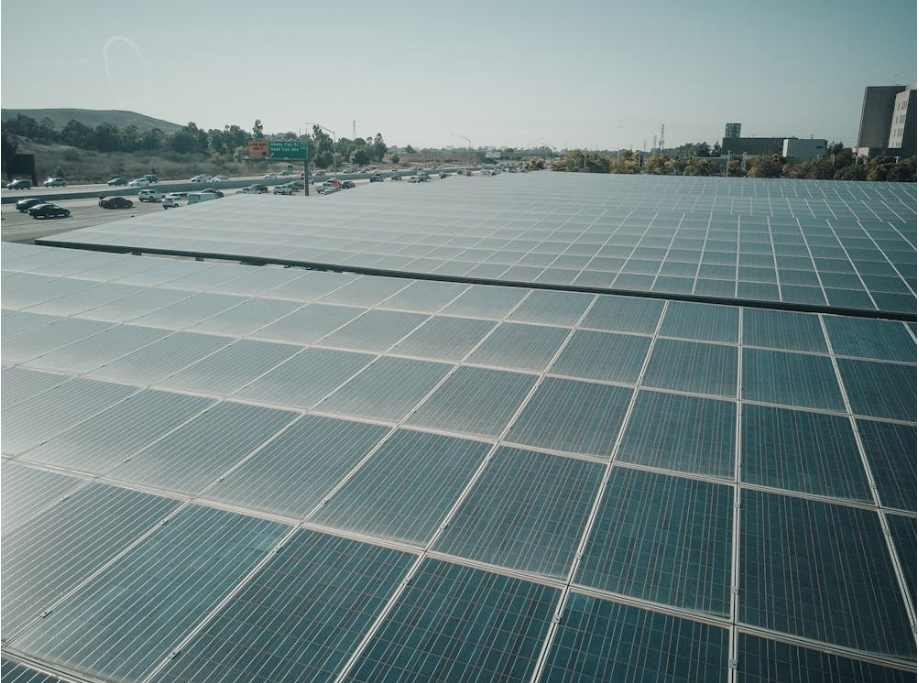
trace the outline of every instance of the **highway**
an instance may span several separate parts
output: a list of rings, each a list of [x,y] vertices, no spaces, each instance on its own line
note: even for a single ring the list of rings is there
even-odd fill
[[[30,242],[38,238],[93,226],[146,213],[164,210],[160,202],[141,202],[136,198],[141,187],[109,187],[104,184],[89,185],[73,185],[61,188],[33,188],[27,191],[2,190],[2,207],[0,211],[0,240],[11,242]],[[221,183],[192,183],[186,180],[176,181],[162,181],[148,187],[166,193],[184,191],[199,191],[206,188],[216,187],[230,197],[243,187],[256,183],[272,186],[286,182],[290,179],[282,176],[274,180],[265,180],[261,175],[243,178],[234,178]],[[14,208],[17,200],[32,197],[40,197],[70,210],[71,218],[58,218],[36,219]],[[120,195],[131,199],[135,205],[129,209],[103,209],[97,205],[100,194],[108,196]],[[340,174],[336,176],[339,180],[350,179],[357,185],[356,189],[369,183],[369,174],[346,175]],[[320,196],[314,184],[310,190],[310,196]],[[381,172],[388,183],[393,171]],[[404,181],[412,172],[400,171]],[[438,175],[432,174],[429,181],[438,181]],[[319,183],[328,178],[319,178]]]

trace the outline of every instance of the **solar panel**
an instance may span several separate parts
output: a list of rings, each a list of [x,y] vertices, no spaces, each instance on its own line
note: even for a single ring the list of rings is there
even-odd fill
[[[915,674],[916,439],[915,186],[720,179],[558,177],[557,173],[381,188],[282,204],[271,197],[240,197],[52,237],[101,249],[188,251],[205,259],[143,257],[8,243],[3,247],[3,407],[4,539],[31,537],[21,557],[45,558],[41,583],[3,585],[25,622],[2,643],[10,664],[77,677],[134,681],[313,676],[344,680],[496,678],[535,680],[665,677],[720,681],[728,677],[900,679]],[[164,507],[134,528],[131,513],[65,514],[93,492]],[[212,261],[222,253],[249,265]],[[54,605],[39,620],[32,605]]]

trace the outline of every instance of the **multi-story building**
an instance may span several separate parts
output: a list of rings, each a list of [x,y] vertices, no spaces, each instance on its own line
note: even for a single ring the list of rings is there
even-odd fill
[[[866,88],[856,146],[858,155],[871,157],[883,154],[907,157],[916,155],[916,85],[908,86],[872,86]]]

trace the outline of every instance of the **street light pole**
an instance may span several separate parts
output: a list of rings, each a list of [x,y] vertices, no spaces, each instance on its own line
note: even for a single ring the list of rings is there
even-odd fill
[[[336,153],[335,149],[337,142],[336,136],[336,132],[320,124],[313,122],[306,122],[306,125],[313,125],[318,127],[332,134],[333,138],[333,148],[332,152],[333,158],[333,169],[335,174],[337,174],[337,168]]]
[[[469,138],[461,134],[451,133],[452,137],[453,136],[461,137],[467,141],[470,162],[469,164],[471,168],[474,164],[472,162],[472,155],[471,142]]]

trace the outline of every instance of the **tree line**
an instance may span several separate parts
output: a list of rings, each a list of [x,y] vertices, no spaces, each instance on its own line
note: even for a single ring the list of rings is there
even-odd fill
[[[248,157],[249,140],[265,138],[261,120],[256,120],[251,132],[236,125],[227,125],[222,129],[205,130],[190,122],[175,132],[167,133],[157,128],[141,131],[134,124],[120,128],[112,124],[104,123],[91,127],[72,119],[59,131],[51,118],[45,117],[41,122],[21,114],[2,123],[4,166],[18,148],[18,138],[26,138],[39,144],[60,144],[78,149],[106,153],[158,153],[169,152],[179,155],[201,155],[209,157],[214,161],[239,161]],[[313,126],[312,135],[289,132],[272,136],[273,139],[292,139],[306,142],[311,163],[319,168],[328,168],[336,164],[362,165],[383,160],[388,148],[380,132],[373,138],[340,139],[334,140],[320,126]]]
[[[879,156],[869,159],[857,156],[839,142],[829,146],[828,156],[799,162],[793,158],[775,154],[729,159],[726,164],[701,153],[708,146],[701,142],[693,151],[693,144],[678,148],[690,153],[672,155],[658,152],[647,155],[639,151],[624,150],[616,153],[607,153],[572,150],[552,164],[552,169],[557,171],[597,173],[700,176],[714,176],[905,182],[917,182],[917,156],[899,160],[890,156]]]

